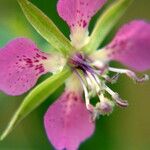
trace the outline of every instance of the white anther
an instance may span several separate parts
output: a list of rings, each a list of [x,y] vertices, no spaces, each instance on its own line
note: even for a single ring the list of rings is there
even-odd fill
[[[113,98],[115,99],[118,95],[117,93],[112,90],[107,86],[105,84],[105,89],[112,97]]]
[[[118,93],[117,93],[113,91],[108,87],[105,85],[105,89],[112,97],[119,106],[123,107],[127,107],[128,106],[128,102],[124,100],[123,100],[119,97]]]
[[[90,111],[91,111],[91,108],[90,105],[91,107],[90,100],[87,88],[86,87],[83,83],[82,85],[84,90],[85,100],[86,104],[86,108]]]

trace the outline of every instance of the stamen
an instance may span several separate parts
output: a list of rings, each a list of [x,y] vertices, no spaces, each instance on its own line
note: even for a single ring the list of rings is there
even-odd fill
[[[93,96],[91,97],[95,96],[96,92],[95,94],[95,87],[92,83],[88,76],[86,74],[85,78],[87,82],[89,91],[90,91],[89,94],[89,96]]]
[[[84,91],[86,106],[87,110],[90,110],[88,111],[93,112],[94,108],[95,107],[90,104],[90,100],[89,96],[88,91],[85,84],[84,83],[83,79],[82,78],[78,72],[79,71],[74,70],[80,81],[82,85]]]
[[[108,65],[106,64],[99,64],[99,62],[95,62],[93,63],[90,59],[79,53],[70,58],[69,63],[73,70],[76,74],[78,77],[82,85],[84,92],[86,108],[92,113],[92,117],[93,121],[101,115],[109,115],[113,110],[114,105],[115,103],[119,106],[123,107],[127,107],[128,106],[128,102],[124,100],[121,99],[118,94],[109,88],[105,83],[107,81],[113,83],[115,83],[118,79],[120,75],[121,74],[125,74],[132,79],[137,82],[142,82],[149,79],[148,75],[144,75],[144,77],[140,78],[138,78],[134,72],[130,70],[124,69],[120,69],[106,66]],[[96,96],[94,95],[98,95],[99,101],[95,106],[90,103],[90,97]],[[114,101],[109,100],[108,98],[104,96],[104,92],[106,92],[111,96]],[[110,71],[116,73],[114,76],[110,77],[107,75],[108,71]]]
[[[98,95],[101,91],[100,88],[100,87],[96,80],[93,76],[94,75],[88,72],[86,72],[89,78],[93,84]]]
[[[94,77],[98,85],[101,86],[101,83],[99,77],[95,74],[93,74]]]
[[[94,123],[96,119],[99,119],[100,113],[100,112],[97,108],[96,106],[92,114],[92,120]],[[98,105],[98,104],[97,103],[97,105]]]
[[[140,78],[136,76],[136,74],[134,72],[130,71],[126,73],[128,74],[127,75],[131,78],[136,82],[139,83],[143,83],[145,81],[149,80],[149,76],[146,74],[144,74],[142,78],[141,76]]]
[[[102,76],[104,79],[112,84],[116,83],[120,76],[119,72],[118,74],[117,72],[113,77],[109,77],[109,76],[105,74],[106,75],[102,75]]]
[[[149,76],[146,74],[142,77],[141,78],[137,77],[137,76],[133,71],[126,69],[120,69],[111,67],[107,68],[110,70],[108,71],[116,72],[121,74],[125,74],[136,82],[139,83],[141,83],[145,81],[149,80]]]
[[[128,106],[128,102],[126,100],[122,100],[119,96],[118,93],[117,93],[113,91],[107,86],[105,84],[105,89],[112,97],[119,106],[123,107],[127,107]]]
[[[114,103],[108,100],[108,99],[104,97],[104,95],[102,91],[103,91],[103,86],[101,85],[103,85],[100,81],[97,75],[93,74],[87,73],[88,74],[90,78],[93,82],[96,88],[97,96],[98,94],[99,100],[100,102],[97,103],[93,113],[93,119],[96,119],[100,114],[104,115],[108,115],[112,112],[114,104],[112,104]]]

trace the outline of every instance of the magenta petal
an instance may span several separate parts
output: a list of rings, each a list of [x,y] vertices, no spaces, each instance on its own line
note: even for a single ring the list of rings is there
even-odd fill
[[[72,91],[66,91],[53,105],[49,107],[44,117],[44,123],[47,135],[49,139],[54,146],[57,150],[64,150],[62,149],[71,150],[76,150],[81,142],[82,142],[87,138],[91,136],[94,131],[95,125],[94,127],[94,123],[92,123],[90,114],[87,110],[81,96],[77,93]]]
[[[83,27],[81,28],[85,28],[87,27],[89,22],[91,18],[106,2],[106,0],[59,0],[58,2],[57,9],[60,16],[63,19],[67,22],[71,29],[75,27],[76,26]]]
[[[150,24],[146,22],[142,21],[135,21],[123,26],[118,32],[113,40],[109,45],[107,48],[111,51],[110,56],[111,59],[116,60],[133,69],[137,71],[144,71],[148,69],[150,69]]]
[[[15,39],[8,43],[5,47],[0,49],[0,70],[1,68],[0,75],[0,89],[10,95],[19,95],[27,91],[32,87],[34,86],[39,76],[47,72],[44,67],[43,64],[44,61],[47,60],[48,55],[43,53],[38,50],[36,46],[31,40],[24,38],[17,38],[19,39]]]

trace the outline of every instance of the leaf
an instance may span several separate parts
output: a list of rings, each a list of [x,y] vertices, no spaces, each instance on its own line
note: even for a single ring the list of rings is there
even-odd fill
[[[104,40],[105,38],[115,25],[120,18],[125,12],[133,0],[120,0],[116,2],[102,14],[103,15],[99,17],[97,22],[90,37],[90,41],[89,42],[83,49],[85,49],[86,52],[91,53],[91,52],[96,50]]]
[[[46,98],[54,92],[57,88],[63,84],[66,78],[68,78],[71,73],[70,69],[69,68],[65,68],[62,72],[58,73],[47,79],[32,90],[29,94],[24,100],[21,104],[20,106],[10,121],[7,127],[4,131],[0,138],[0,140],[3,140],[15,127],[18,123],[22,120],[30,113],[42,103],[46,100]]]
[[[62,33],[50,19],[39,9],[30,2],[27,0],[18,0],[19,3],[26,17],[31,24],[41,36],[49,42],[53,47],[59,51],[60,51],[66,56],[69,52],[69,51],[73,49],[72,44],[71,46],[70,42]]]

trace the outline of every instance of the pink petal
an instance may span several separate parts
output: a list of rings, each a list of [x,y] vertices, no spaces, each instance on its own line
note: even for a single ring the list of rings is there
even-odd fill
[[[150,69],[150,24],[146,22],[142,21],[135,21],[123,26],[118,32],[113,40],[109,45],[107,48],[111,51],[110,56],[111,59],[119,61],[125,65],[137,71],[144,71],[148,69]]]
[[[58,2],[57,9],[59,14],[61,18],[67,22],[71,29],[72,29],[77,26],[84,28],[88,28],[87,27],[92,16],[105,4],[107,0],[59,0]]]
[[[1,71],[0,72],[0,89],[8,94],[13,95],[19,95],[27,91],[32,87],[34,86],[38,78],[43,74],[47,72],[47,71],[44,67],[43,62],[47,60],[48,56],[48,55],[41,52],[40,52],[36,46],[31,40],[23,38],[18,38],[9,42],[5,47],[0,49],[0,67]]]
[[[94,125],[91,120],[90,115],[90,114],[87,110],[80,94],[77,93],[72,91],[66,91],[53,105],[49,107],[44,117],[44,122],[47,135],[49,139],[54,146],[57,150],[64,150],[62,149],[71,150],[76,150],[81,142],[82,142],[87,138],[91,136],[94,131],[95,126]]]

